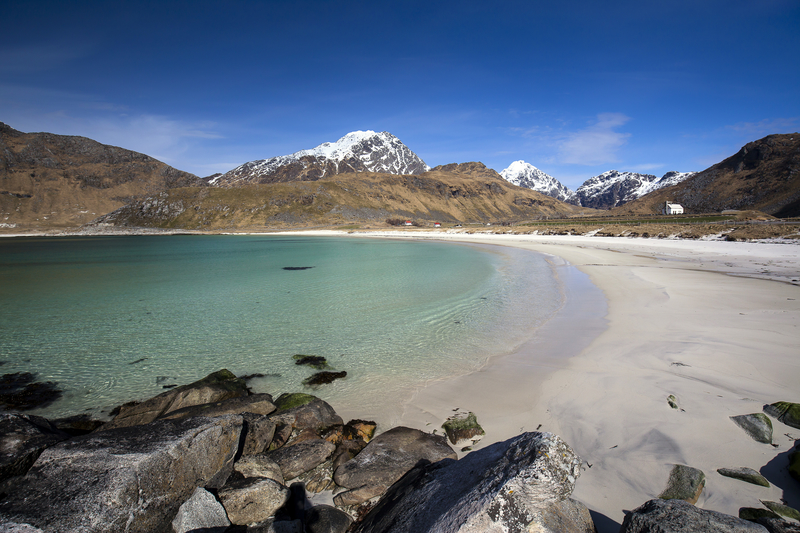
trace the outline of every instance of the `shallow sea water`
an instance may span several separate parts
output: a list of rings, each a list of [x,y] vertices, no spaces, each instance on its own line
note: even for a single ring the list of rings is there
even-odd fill
[[[0,372],[35,372],[39,381],[56,381],[65,392],[63,398],[50,406],[30,412],[52,417],[82,413],[102,414],[121,403],[162,393],[166,385],[189,383],[223,367],[238,375],[265,374],[249,382],[255,392],[309,392],[329,401],[334,408],[402,401],[409,391],[429,381],[478,369],[488,356],[509,353],[525,341],[564,303],[560,287],[545,256],[517,249],[445,243],[350,238],[275,236],[127,236],[119,237],[0,238]],[[295,364],[293,354],[323,355],[334,369],[347,371],[347,378],[311,390],[301,383],[315,371]]]

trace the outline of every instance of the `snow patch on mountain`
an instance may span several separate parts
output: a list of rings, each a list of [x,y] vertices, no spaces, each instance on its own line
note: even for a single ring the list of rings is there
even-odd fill
[[[213,178],[209,183],[213,185],[235,185],[239,183],[257,182],[277,173],[293,164],[299,173],[314,166],[317,170],[312,179],[320,179],[326,176],[346,172],[369,172],[399,174],[417,174],[430,170],[429,166],[395,136],[387,132],[368,131],[352,131],[335,142],[326,142],[312,149],[301,150],[292,154],[248,162],[220,176]]]
[[[507,168],[500,172],[500,175],[509,182],[515,185],[531,189],[562,201],[568,202],[574,195],[574,191],[570,190],[556,179],[530,164],[522,160],[511,163]]]

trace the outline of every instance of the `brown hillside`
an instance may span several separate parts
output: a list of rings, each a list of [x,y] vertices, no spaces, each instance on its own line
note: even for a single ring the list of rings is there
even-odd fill
[[[800,216],[800,133],[771,135],[747,144],[736,154],[676,185],[655,191],[636,200],[611,210],[611,214],[636,214],[659,213],[665,201],[669,200],[683,205],[687,213],[717,212],[729,209],[742,210],[758,210],[777,217]]]
[[[478,222],[500,222],[558,216],[565,216],[594,211],[569,205],[531,190],[514,186],[480,163],[467,163],[460,165],[447,165],[419,175],[397,175],[370,173],[341,174],[327,180],[252,185],[234,188],[190,188],[174,189],[124,207],[97,221],[121,226],[138,226],[208,230],[257,229],[267,227],[307,227],[353,223],[383,224],[387,218],[402,218],[429,224],[436,221],[446,224]]]
[[[173,187],[202,186],[204,182],[192,174],[177,170],[147,155],[100,143],[84,137],[58,135],[47,133],[22,133],[0,122],[0,231],[20,231],[79,226],[118,208],[143,195],[154,194]]]

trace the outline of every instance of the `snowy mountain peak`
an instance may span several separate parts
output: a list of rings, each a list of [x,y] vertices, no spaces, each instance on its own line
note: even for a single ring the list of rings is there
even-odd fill
[[[337,174],[349,172],[369,172],[399,174],[416,174],[428,171],[430,167],[395,136],[387,132],[378,133],[367,130],[348,133],[335,142],[325,142],[314,148],[299,151],[289,155],[248,162],[210,181],[210,184],[220,186],[233,186],[252,183],[270,183],[302,180],[311,181]]]
[[[694,172],[683,173],[674,171],[668,172],[660,178],[654,175],[631,172],[622,172],[611,170],[586,180],[575,192],[575,199],[577,204],[586,207],[602,209],[609,209],[623,204],[643,196],[658,189],[676,184],[692,176]]]
[[[560,200],[565,202],[570,200],[573,196],[574,192],[567,188],[556,179],[540,170],[534,166],[522,160],[512,162],[505,170],[499,173],[504,179],[513,184],[522,187],[528,188]]]

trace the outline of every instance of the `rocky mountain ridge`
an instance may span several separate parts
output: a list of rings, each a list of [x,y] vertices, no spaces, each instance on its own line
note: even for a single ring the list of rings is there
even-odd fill
[[[577,189],[571,203],[585,207],[590,207],[600,209],[608,209],[622,205],[659,189],[673,185],[691,177],[695,172],[668,172],[660,178],[654,175],[631,172],[621,172],[614,170],[610,170],[587,180]]]
[[[725,210],[757,210],[780,218],[800,216],[800,133],[770,135],[745,145],[735,154],[701,172],[695,174],[677,184],[658,190],[616,209],[619,214],[658,213],[666,200],[680,203],[689,213],[718,212]]]
[[[572,191],[555,178],[547,174],[530,164],[522,160],[514,162],[499,174],[510,183],[537,191],[549,196],[574,205],[598,209],[609,209],[641,197],[655,190],[676,184],[692,176],[694,172],[683,173],[672,171],[659,178],[655,175],[611,170],[586,180],[576,191]]]
[[[178,187],[191,186],[202,187],[206,184],[195,175],[178,170],[144,154],[105,144],[84,137],[60,135],[49,133],[22,133],[0,122],[0,223],[8,228],[32,226],[44,227],[61,226],[78,226],[128,203],[141,196]]]
[[[338,174],[353,172],[367,172],[403,175],[410,174],[418,174],[430,170],[429,166],[395,136],[388,132],[356,131],[347,134],[334,143],[327,142],[311,149],[301,150],[292,154],[248,162],[222,175],[213,177],[209,181],[209,185],[227,187],[244,185],[296,181],[314,181]]]
[[[516,187],[504,180],[493,170],[478,162],[440,166],[419,175],[398,175],[364,172],[341,174],[314,181],[298,181],[225,187],[188,188],[165,191],[134,202],[98,219],[96,224],[108,224],[117,227],[150,227],[170,229],[224,230],[271,227],[302,227],[332,224],[382,224],[388,219],[400,218],[427,223],[439,222],[445,224],[470,223],[494,223],[550,217],[562,217],[576,215],[581,209],[534,191]]]

